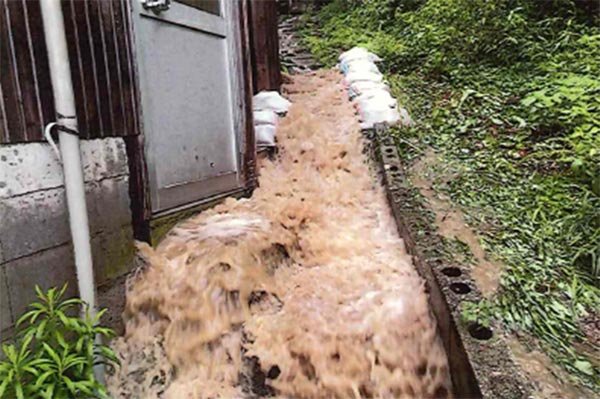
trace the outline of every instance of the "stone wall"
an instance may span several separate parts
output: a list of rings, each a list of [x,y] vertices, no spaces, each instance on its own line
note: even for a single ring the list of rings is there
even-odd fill
[[[31,301],[35,299],[34,285],[38,284],[45,288],[69,283],[69,294],[77,294],[77,285],[61,164],[48,144],[42,143],[0,145],[0,333],[2,338]],[[128,168],[124,141],[120,138],[106,138],[96,140],[82,141],[81,147],[84,169],[96,283],[101,286],[126,273],[132,266],[134,252],[128,189]]]

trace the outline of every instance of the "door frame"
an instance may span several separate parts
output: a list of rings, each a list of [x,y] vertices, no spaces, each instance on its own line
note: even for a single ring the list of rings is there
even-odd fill
[[[208,204],[230,196],[249,196],[257,185],[256,168],[256,151],[252,113],[252,73],[250,53],[249,24],[249,13],[248,0],[230,1],[226,0],[222,1],[228,34],[232,40],[227,40],[228,50],[234,60],[230,66],[231,82],[231,96],[234,113],[234,130],[236,134],[236,144],[238,155],[238,168],[241,181],[240,187],[175,208],[160,212],[153,213],[152,208],[148,169],[144,140],[143,111],[140,99],[140,88],[135,36],[133,25],[133,6],[131,2],[140,0],[127,0],[128,33],[133,49],[134,69],[139,135],[125,138],[129,167],[129,190],[134,238],[141,241],[150,242],[152,237],[150,223],[153,219],[182,212]]]

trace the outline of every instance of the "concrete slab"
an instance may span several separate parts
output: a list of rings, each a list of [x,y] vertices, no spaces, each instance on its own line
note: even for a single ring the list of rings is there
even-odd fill
[[[63,245],[48,250],[39,252],[7,263],[3,266],[6,272],[6,282],[8,286],[8,292],[10,296],[13,318],[16,319],[26,310],[28,305],[36,299],[35,285],[39,284],[44,290],[54,286],[61,286],[66,282],[68,283],[67,296],[73,296],[77,294],[77,284],[72,249],[70,245]]]
[[[102,324],[114,329],[117,334],[122,335],[124,332],[124,325],[122,315],[125,309],[125,302],[127,276],[122,276],[113,280],[108,283],[98,287],[98,305],[99,309],[108,309],[101,320]]]
[[[0,200],[0,240],[3,251],[4,262],[68,242],[70,235],[63,188],[35,192],[30,194]]]
[[[34,286],[37,282],[45,288],[61,285],[66,281],[70,281],[69,290],[71,294],[77,294],[77,286],[63,179],[62,165],[48,143],[27,143],[0,146],[0,331],[5,331],[35,298]],[[82,141],[81,146],[86,193],[97,281],[101,283],[122,275],[131,269],[133,255],[133,238],[129,200],[128,166],[125,145],[122,138],[106,138]]]
[[[54,189],[39,191],[11,198],[0,199],[0,240],[4,262],[8,261],[59,245],[71,242],[65,192],[62,187]],[[121,177],[86,184],[86,192],[91,235],[103,232],[119,231],[123,225],[131,225],[128,189],[128,176]]]
[[[66,281],[69,285],[67,292],[70,296],[78,294],[76,272],[71,244],[65,244],[11,261],[0,266],[0,331],[4,330],[11,326],[15,319],[26,310],[27,305],[35,300],[35,292],[34,288],[36,283],[45,289],[55,286],[62,286]],[[135,255],[135,250],[132,237],[133,233],[130,225],[126,225],[111,233],[102,233],[92,238],[92,245],[96,283],[98,285],[106,283],[113,279],[124,275],[132,269]]]
[[[0,146],[0,199],[17,196],[36,191],[60,187],[64,184],[62,167],[56,155],[48,143],[27,143]],[[107,138],[95,140],[86,140],[81,142],[81,149],[85,182],[98,181],[109,178],[127,175],[128,171],[127,159],[124,142],[121,138]]]
[[[119,229],[113,229],[109,232],[101,233],[92,238],[92,251],[95,274],[96,284],[99,285],[103,284],[110,280],[121,276],[132,270],[135,256],[135,250],[133,238],[133,230],[130,224],[126,224]]]
[[[131,225],[132,221],[131,217],[129,193],[129,183],[128,176],[122,176],[115,178],[107,179],[97,182],[86,183],[86,196],[91,235],[101,232],[108,232],[120,230],[120,226],[127,225]]]
[[[8,288],[7,282],[6,280],[5,269],[3,265],[0,265],[0,332],[8,328],[12,325],[13,321],[12,314],[10,307]]]

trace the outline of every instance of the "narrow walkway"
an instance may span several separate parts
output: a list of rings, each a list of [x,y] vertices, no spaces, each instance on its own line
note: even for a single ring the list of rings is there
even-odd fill
[[[319,68],[320,66],[314,59],[310,53],[301,45],[301,41],[298,33],[300,24],[308,22],[301,20],[301,16],[297,15],[295,16],[286,16],[279,24],[278,30],[279,42],[279,53],[282,67],[290,74],[296,74],[305,73]]]
[[[362,152],[362,138],[350,103],[336,71],[320,71],[296,76],[284,90],[294,104],[278,130],[279,152],[277,160],[265,162],[260,168],[260,186],[249,200],[229,200],[178,225],[156,249],[140,248],[148,266],[131,285],[127,298],[126,335],[115,344],[122,360],[123,367],[109,381],[114,398],[188,398],[270,396],[315,398],[322,397],[415,397],[420,398],[449,397],[450,386],[447,362],[428,307],[423,285],[397,233],[382,188],[378,186]]]

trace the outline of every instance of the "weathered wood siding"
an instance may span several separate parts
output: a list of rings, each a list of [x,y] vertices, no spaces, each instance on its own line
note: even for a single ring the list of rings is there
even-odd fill
[[[129,23],[128,0],[62,0],[63,9],[80,132],[83,138],[137,135],[139,131],[137,120],[137,105]],[[43,141],[43,127],[54,120],[54,106],[39,0],[0,0],[0,143]]]
[[[252,72],[252,58],[250,30],[249,9],[249,0],[239,0],[239,14],[240,18],[239,25],[239,31],[241,47],[241,54],[242,60],[241,64],[244,69],[243,73],[244,97],[245,127],[244,135],[245,139],[245,146],[243,155],[244,177],[246,188],[253,190],[258,184],[257,174],[256,153],[256,141],[254,129],[252,106],[252,99],[254,91],[255,93]]]
[[[278,32],[278,3],[273,0],[252,0],[249,2],[250,16],[251,52],[254,89],[255,93],[262,90],[279,90],[281,83],[281,75],[279,57]]]

